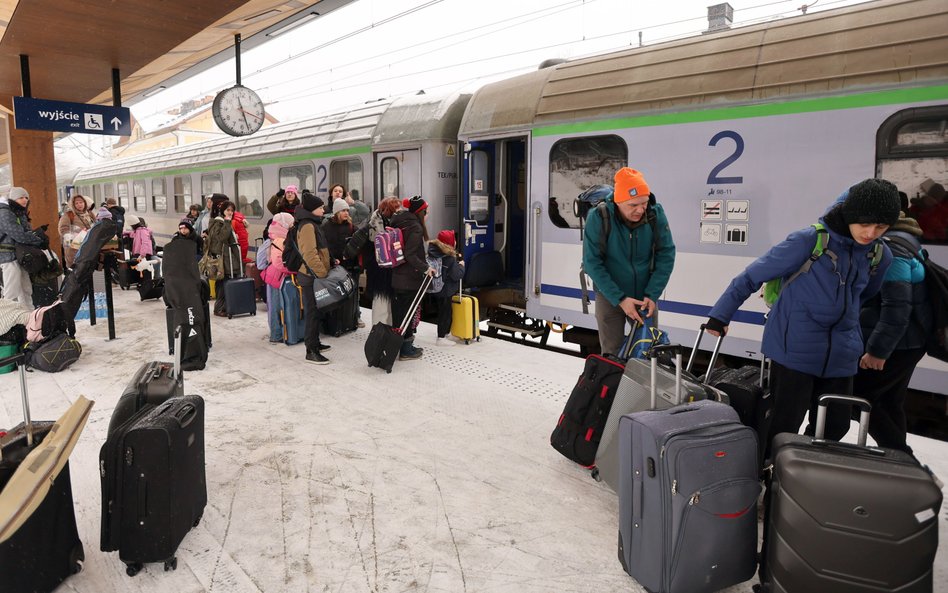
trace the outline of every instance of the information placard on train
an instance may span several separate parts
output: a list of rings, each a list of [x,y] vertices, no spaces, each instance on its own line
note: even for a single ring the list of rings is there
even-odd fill
[[[25,129],[77,133],[130,136],[130,112],[128,108],[40,99],[29,97],[13,97],[16,129]]]

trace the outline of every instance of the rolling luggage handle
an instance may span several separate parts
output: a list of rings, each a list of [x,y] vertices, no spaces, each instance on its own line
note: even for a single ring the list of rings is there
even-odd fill
[[[415,311],[419,305],[432,281],[432,277],[425,273],[425,277],[421,286],[416,294],[402,323],[399,327],[399,334],[404,335],[410,322],[414,315]]]
[[[25,356],[22,352],[11,356],[0,359],[0,368],[9,364],[16,364],[18,369],[24,418],[24,424],[26,431],[27,447],[31,449],[34,445],[33,432],[33,425],[31,420],[25,371],[26,372]]]
[[[650,409],[656,409],[657,403],[658,358],[661,353],[668,351],[674,352],[675,356],[675,405],[681,404],[682,400],[682,353],[680,345],[660,345],[654,346],[649,350],[650,362]]]
[[[824,437],[827,409],[828,403],[833,402],[851,404],[860,408],[860,412],[859,429],[857,439],[857,446],[862,447],[866,446],[871,405],[867,400],[853,396],[833,394],[827,394],[821,396],[818,401],[816,425],[814,440],[822,442],[831,442],[835,445],[836,441],[826,441]]]
[[[724,337],[724,334],[717,336],[704,378],[704,383],[711,385],[711,376],[717,360]],[[691,373],[695,357],[708,324],[701,324],[693,347],[685,370]],[[766,363],[766,356],[762,356],[761,363],[761,370],[758,381],[758,385],[762,390],[764,386]]]

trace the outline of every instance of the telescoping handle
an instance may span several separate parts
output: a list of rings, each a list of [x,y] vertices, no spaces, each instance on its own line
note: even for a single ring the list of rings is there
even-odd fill
[[[867,400],[853,396],[836,394],[828,394],[820,396],[818,402],[816,425],[814,438],[817,440],[824,440],[827,409],[828,404],[832,402],[850,404],[859,407],[860,411],[860,415],[859,428],[857,440],[857,445],[861,447],[866,446],[871,405]]]
[[[176,382],[183,383],[182,366],[182,356],[184,337],[181,324],[175,327],[175,337],[173,376]]]
[[[702,338],[707,326],[706,324],[701,324],[685,370],[692,373],[692,369],[696,356],[696,354],[699,349]],[[705,383],[709,383],[711,372],[716,362],[724,336],[720,335],[716,340],[712,352],[707,371],[705,374]]]
[[[404,335],[411,320],[414,315],[415,311],[419,305],[432,281],[432,277],[426,273],[422,284],[414,297],[412,302],[400,327],[400,333]]]
[[[650,409],[656,409],[657,403],[658,359],[661,353],[668,352],[674,352],[675,356],[675,405],[682,403],[682,351],[681,346],[677,344],[672,345],[664,345],[654,346],[650,349],[649,354],[651,366],[650,371]]]
[[[27,444],[30,449],[33,445],[33,428],[31,420],[27,387],[26,382],[26,373],[25,356],[22,352],[11,356],[0,359],[0,368],[12,364],[16,364],[18,368],[19,377],[24,418],[24,423],[26,430]]]

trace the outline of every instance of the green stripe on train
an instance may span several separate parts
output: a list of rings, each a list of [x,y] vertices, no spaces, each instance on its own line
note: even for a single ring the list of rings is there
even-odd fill
[[[773,116],[869,107],[893,104],[922,102],[948,99],[948,85],[912,88],[784,102],[683,112],[610,119],[597,121],[535,127],[532,131],[534,137],[605,131],[626,128],[646,127]]]
[[[224,163],[193,168],[169,170],[156,170],[147,174],[131,175],[115,175],[93,179],[83,179],[75,181],[75,185],[88,185],[117,180],[133,180],[154,178],[159,171],[162,176],[168,176],[217,171],[223,168],[231,169],[252,167],[278,163],[294,163],[301,160],[344,156],[371,153],[371,147],[366,146],[296,155],[275,157],[263,159],[243,161],[236,163],[227,163],[225,168]]]

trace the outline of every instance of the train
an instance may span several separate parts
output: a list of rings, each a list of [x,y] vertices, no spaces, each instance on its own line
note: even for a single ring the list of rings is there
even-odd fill
[[[690,343],[728,282],[750,262],[793,231],[816,221],[841,192],[860,179],[876,176],[891,180],[913,199],[935,184],[948,182],[948,5],[942,0],[879,0],[867,3],[563,62],[551,61],[535,71],[487,84],[470,94],[418,95],[375,101],[322,116],[270,126],[249,137],[216,139],[85,167],[71,180],[69,188],[100,201],[115,195],[128,211],[145,218],[159,237],[168,238],[193,202],[214,191],[233,197],[259,237],[266,219],[265,201],[279,188],[293,183],[326,198],[330,185],[340,182],[371,207],[387,196],[423,195],[430,203],[429,232],[455,228],[466,263],[465,288],[478,292],[488,330],[544,341],[551,330],[567,329],[564,339],[581,343],[595,331],[594,302],[582,307],[581,229],[574,205],[578,195],[593,184],[611,184],[615,171],[627,164],[643,172],[668,217],[677,248],[675,269],[659,304],[661,324],[677,342]],[[743,359],[758,359],[766,306],[752,297],[736,315],[722,352]],[[911,387],[944,397],[948,389],[948,364],[926,356],[916,370]],[[948,241],[934,239],[925,243],[933,260],[948,264]]]

